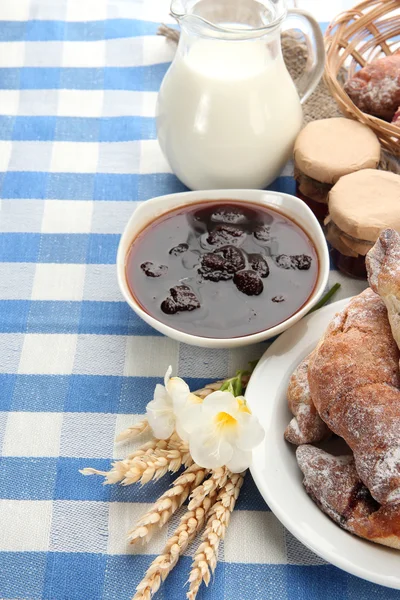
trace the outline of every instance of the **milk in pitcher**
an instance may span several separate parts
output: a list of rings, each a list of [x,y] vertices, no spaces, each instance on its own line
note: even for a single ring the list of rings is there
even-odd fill
[[[319,82],[324,66],[324,44],[321,31],[315,19],[301,9],[287,9],[285,0],[172,0],[171,13],[180,24],[180,39],[175,57],[163,80],[158,99],[157,129],[160,146],[173,171],[191,189],[234,188],[264,188],[278,176],[290,155],[302,122],[301,102],[307,99]],[[281,46],[281,33],[283,29],[298,29],[302,31],[308,47],[308,61],[295,86],[284,64]]]
[[[188,46],[188,53],[178,53],[161,88],[159,97],[158,136],[161,147],[175,173],[182,182],[193,189],[264,187],[275,178],[290,155],[295,138],[302,124],[302,112],[298,94],[293,82],[286,69],[280,50],[273,55],[273,47],[268,48],[263,40],[235,41],[200,39]]]

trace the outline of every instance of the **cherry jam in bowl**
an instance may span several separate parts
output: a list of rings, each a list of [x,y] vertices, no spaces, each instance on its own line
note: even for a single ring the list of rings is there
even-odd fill
[[[310,209],[296,197],[278,192],[251,190],[209,190],[167,195],[143,202],[132,215],[121,237],[117,258],[117,270],[120,289],[125,299],[138,316],[160,332],[178,341],[203,347],[218,348],[236,347],[266,340],[282,332],[295,323],[315,305],[326,288],[329,271],[329,253],[320,225]]]

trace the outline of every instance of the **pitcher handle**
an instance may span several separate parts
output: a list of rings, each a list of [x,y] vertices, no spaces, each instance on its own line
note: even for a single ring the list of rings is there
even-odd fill
[[[316,20],[307,12],[301,9],[289,9],[281,30],[295,29],[299,29],[305,36],[308,53],[307,63],[304,71],[296,83],[300,99],[301,105],[305,102],[318,85],[324,70],[325,58],[325,53],[323,36],[320,28]]]

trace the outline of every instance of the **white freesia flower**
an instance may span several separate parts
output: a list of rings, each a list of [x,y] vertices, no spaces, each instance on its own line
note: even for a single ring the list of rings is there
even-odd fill
[[[154,392],[154,396],[153,400],[149,402],[146,409],[148,422],[156,438],[161,439],[166,439],[171,436],[175,429],[177,430],[179,435],[186,435],[179,424],[177,418],[187,404],[188,397],[194,395],[190,393],[188,385],[179,377],[171,377],[172,367],[170,366],[167,371],[164,378],[164,385],[157,384]]]
[[[190,451],[193,460],[202,467],[211,469],[226,466],[233,472],[238,473],[244,470],[250,465],[252,456],[251,450],[261,442],[264,436],[264,431],[256,417],[252,415],[243,397],[235,397],[230,391],[216,391],[207,396],[201,404],[186,408],[181,417],[181,425],[188,434]]]
[[[178,405],[174,402],[176,422],[176,430],[181,439],[187,443],[189,440],[190,434],[194,427],[194,424],[197,423],[197,416],[201,411],[201,407],[203,399],[190,392],[186,397],[185,402]]]

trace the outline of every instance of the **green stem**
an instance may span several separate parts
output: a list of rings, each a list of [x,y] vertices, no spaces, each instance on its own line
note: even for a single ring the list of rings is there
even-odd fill
[[[236,376],[232,378],[227,379],[221,386],[220,391],[228,391],[234,395],[235,397],[243,395],[244,388],[246,387],[247,381],[243,382],[243,377],[248,377],[254,369],[256,364],[258,360],[256,361],[252,361],[252,363],[249,363],[251,368],[250,370],[240,370],[236,372]]]
[[[339,289],[342,286],[338,283],[337,283],[332,286],[332,287],[322,298],[309,312],[308,314],[309,314],[315,311],[324,306]]]
[[[249,362],[250,368],[250,372],[251,374],[257,365],[259,361],[259,359],[257,359]]]

